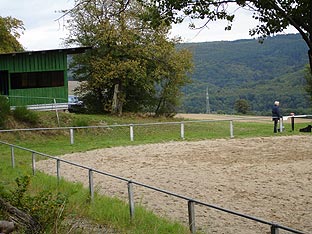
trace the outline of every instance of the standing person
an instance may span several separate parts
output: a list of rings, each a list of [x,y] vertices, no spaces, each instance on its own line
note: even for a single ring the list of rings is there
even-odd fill
[[[275,101],[274,104],[273,108],[272,109],[272,119],[274,122],[274,133],[277,133],[277,130],[278,122],[281,117],[280,111],[279,108],[279,101]]]

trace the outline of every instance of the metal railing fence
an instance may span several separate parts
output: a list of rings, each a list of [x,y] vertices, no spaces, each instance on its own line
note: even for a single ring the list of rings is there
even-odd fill
[[[153,134],[154,130],[153,130],[156,126],[160,127],[160,126],[164,127],[163,131],[168,131],[168,137],[174,138],[178,137],[183,140],[183,139],[187,138],[187,134],[191,132],[190,128],[186,128],[192,124],[209,124],[222,123],[222,129],[218,130],[214,129],[210,130],[210,134],[214,131],[229,131],[223,135],[226,137],[234,138],[234,121],[260,121],[269,122],[269,118],[265,119],[263,118],[238,118],[219,120],[196,120],[173,122],[167,122],[145,123],[121,124],[106,125],[96,126],[80,126],[45,128],[36,128],[18,129],[14,129],[0,130],[0,133],[16,132],[29,131],[69,131],[70,143],[74,145],[75,139],[75,130],[88,129],[106,129],[125,128],[129,128],[129,140],[134,142],[137,132],[139,135],[139,129],[151,127],[150,128],[149,134]],[[145,131],[143,135],[147,135]],[[225,123],[228,123],[227,128]],[[140,138],[138,134],[137,136],[139,138]],[[204,126],[200,126],[201,128]],[[175,126],[175,128],[172,127]]]
[[[9,96],[5,96],[8,98],[10,105],[15,106],[23,106],[41,104],[45,104],[64,103],[68,103],[68,102],[67,98],[63,98],[47,97],[29,96],[21,96],[7,95]]]
[[[181,199],[187,201],[188,216],[189,224],[189,228],[191,233],[196,233],[195,210],[195,205],[199,205],[203,206],[217,210],[246,219],[250,220],[270,226],[270,234],[278,234],[280,230],[284,230],[293,233],[304,234],[304,232],[285,226],[259,218],[227,209],[211,204],[207,203],[182,195],[178,194],[156,187],[123,177],[115,175],[73,162],[56,157],[29,149],[19,146],[0,141],[0,144],[6,145],[11,148],[11,163],[13,168],[15,168],[15,155],[14,150],[15,148],[26,151],[31,153],[32,157],[32,169],[34,176],[36,171],[36,154],[56,161],[56,172],[57,180],[60,181],[61,179],[61,162],[66,163],[79,168],[84,169],[88,171],[88,178],[89,190],[91,201],[94,197],[94,188],[93,177],[94,173],[96,173],[123,181],[127,183],[130,218],[133,219],[135,215],[135,207],[133,185],[137,185],[158,192]]]
[[[63,98],[46,97],[42,97],[22,96],[2,95],[0,95],[5,97],[9,100],[8,101],[12,111],[13,110],[17,107],[21,107],[23,106],[27,107],[27,109],[31,110],[40,111],[61,110],[67,110],[68,108],[68,100]]]

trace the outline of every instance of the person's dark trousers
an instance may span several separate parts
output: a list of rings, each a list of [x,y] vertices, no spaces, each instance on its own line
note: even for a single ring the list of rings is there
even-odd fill
[[[279,118],[273,118],[274,124],[274,133],[277,133],[277,129],[278,123]]]

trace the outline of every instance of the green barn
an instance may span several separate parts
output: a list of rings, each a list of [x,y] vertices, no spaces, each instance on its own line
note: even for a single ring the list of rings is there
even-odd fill
[[[8,96],[11,106],[20,106],[59,103],[68,103],[68,90],[67,67],[67,55],[70,54],[83,53],[92,47],[80,47],[78,48],[58,49],[52,50],[32,51],[0,54],[0,95]]]

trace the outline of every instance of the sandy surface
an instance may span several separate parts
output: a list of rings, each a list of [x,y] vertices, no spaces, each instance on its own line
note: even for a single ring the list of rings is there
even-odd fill
[[[188,114],[180,113],[182,114],[178,114],[174,117],[179,118],[181,118],[197,120],[225,120],[236,119],[236,121],[241,118],[243,122],[250,121],[254,122],[256,121],[263,122],[267,122],[271,124],[272,124],[272,118],[269,116],[257,116],[239,115],[235,115],[207,114]],[[301,115],[297,115],[294,122],[297,123],[312,123],[312,118],[311,120],[312,115],[308,115],[307,117],[297,117]],[[289,117],[284,119],[284,123],[291,123],[290,115],[285,113],[284,117],[288,116]]]
[[[62,156],[62,158],[89,166],[93,168],[128,178],[196,199],[206,203],[213,204],[239,212],[246,213],[253,216],[304,231],[312,234],[312,138],[311,134],[300,136],[281,136],[260,138],[211,140],[192,142],[172,142],[161,144],[154,144],[111,148],[95,150],[83,153],[76,153]],[[270,227],[204,207],[195,205],[196,227],[206,233],[270,233]],[[135,186],[134,191],[136,202],[159,214],[181,222],[187,224],[188,220],[187,205],[186,201],[146,189]],[[94,178],[96,190],[107,195],[127,199],[127,183],[96,174]],[[61,175],[68,180],[85,182],[86,187],[88,182],[88,171],[75,168],[61,163]],[[55,175],[55,162],[47,161],[38,162],[38,168],[48,173]]]

